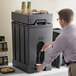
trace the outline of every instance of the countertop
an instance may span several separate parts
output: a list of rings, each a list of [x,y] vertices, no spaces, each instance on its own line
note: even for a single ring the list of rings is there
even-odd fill
[[[15,70],[15,72],[14,73],[4,74],[0,73],[0,76],[68,76],[68,67],[64,66],[61,66],[59,69],[55,68],[51,68],[53,69],[48,71],[44,71],[37,73],[27,74],[27,73],[21,70],[14,67],[13,67]],[[12,65],[10,62],[8,66],[12,67]]]

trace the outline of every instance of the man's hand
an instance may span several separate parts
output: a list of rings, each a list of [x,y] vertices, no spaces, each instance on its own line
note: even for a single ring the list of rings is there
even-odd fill
[[[42,64],[36,66],[37,70],[37,72],[43,71],[42,70],[46,67]]]
[[[48,43],[44,45],[40,51],[43,52],[44,51],[52,45],[54,43]]]

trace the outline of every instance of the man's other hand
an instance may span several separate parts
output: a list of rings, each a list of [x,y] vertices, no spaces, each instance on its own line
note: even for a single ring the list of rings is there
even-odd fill
[[[36,66],[37,70],[37,72],[43,71],[42,70],[46,67],[42,64],[40,64]]]

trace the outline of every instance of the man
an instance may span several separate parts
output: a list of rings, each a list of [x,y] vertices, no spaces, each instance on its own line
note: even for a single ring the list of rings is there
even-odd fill
[[[59,18],[60,19],[58,19],[60,24],[63,29],[62,29],[60,34],[59,35],[53,43],[52,45],[52,43],[48,43],[43,46],[41,50],[42,52],[46,50],[49,46],[53,45],[52,51],[51,49],[50,52],[47,57],[41,65],[37,66],[37,72],[39,72],[43,70],[45,66],[46,66],[54,60],[58,55],[58,54],[62,52],[64,56],[65,60],[68,65],[69,69],[69,74],[68,72],[69,76],[76,76],[76,25],[72,23],[74,15],[73,11],[70,9],[63,9],[58,12]]]

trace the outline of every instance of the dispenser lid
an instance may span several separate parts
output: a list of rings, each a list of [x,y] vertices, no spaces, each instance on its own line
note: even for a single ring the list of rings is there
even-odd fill
[[[52,14],[45,14],[37,13],[29,15],[19,14],[21,13],[12,12],[12,20],[19,22],[25,23],[28,24],[34,24],[35,22],[36,21],[40,19],[46,20],[48,24],[49,23],[52,23]]]

